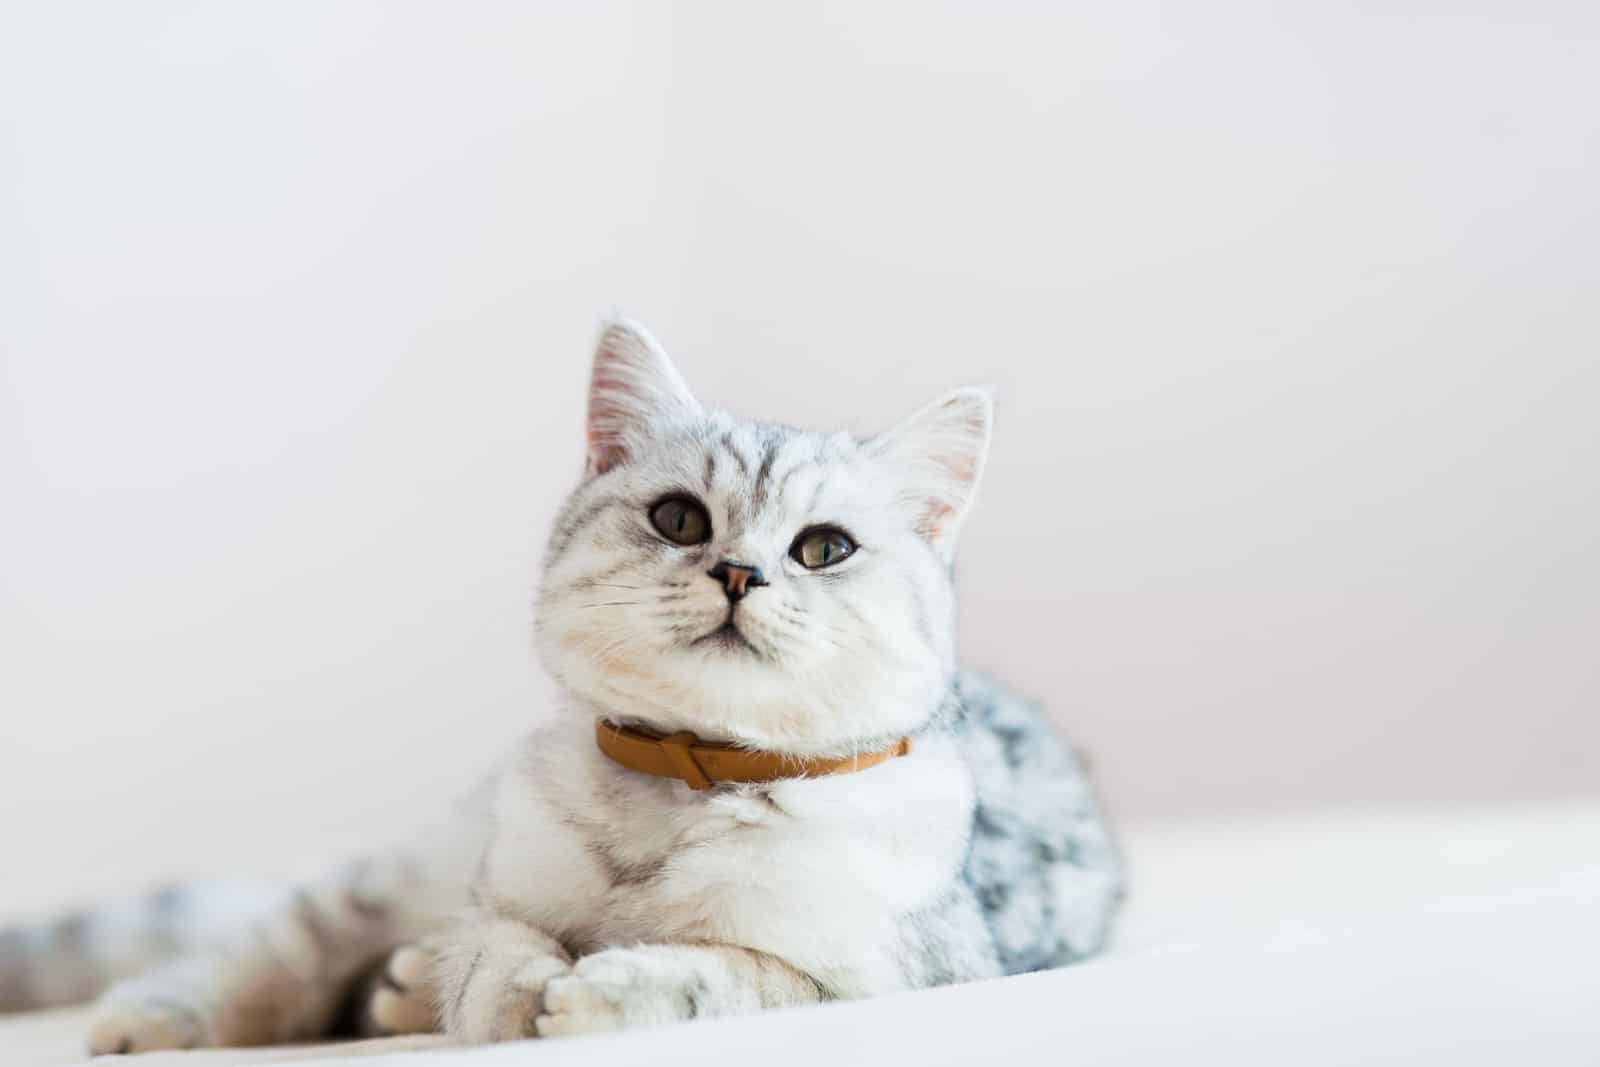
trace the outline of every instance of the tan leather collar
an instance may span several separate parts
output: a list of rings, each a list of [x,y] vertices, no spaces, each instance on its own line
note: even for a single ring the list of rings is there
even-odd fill
[[[913,744],[908,736],[886,748],[845,758],[800,757],[765,751],[754,751],[701,740],[687,730],[664,737],[596,720],[596,742],[601,752],[622,766],[654,776],[681,779],[698,791],[719,783],[762,783],[794,778],[818,777],[864,770],[909,753]]]

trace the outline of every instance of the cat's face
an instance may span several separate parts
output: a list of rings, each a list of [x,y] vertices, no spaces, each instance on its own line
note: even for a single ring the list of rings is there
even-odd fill
[[[619,322],[602,334],[590,394],[588,473],[564,507],[548,545],[537,621],[540,651],[548,669],[587,710],[618,719],[798,754],[839,751],[913,730],[937,708],[953,668],[953,606],[949,564],[956,532],[981,470],[991,418],[988,396],[980,390],[961,390],[929,406],[888,434],[866,439],[750,423],[699,407],[662,351],[639,327]]]

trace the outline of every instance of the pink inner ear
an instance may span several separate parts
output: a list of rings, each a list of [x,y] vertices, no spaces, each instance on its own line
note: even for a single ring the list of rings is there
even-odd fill
[[[664,352],[638,327],[619,321],[608,326],[602,333],[594,357],[589,390],[587,432],[590,472],[600,474],[624,462],[647,436],[651,424],[667,417],[677,417],[700,410]]]
[[[624,456],[623,428],[627,422],[632,409],[626,400],[629,396],[628,384],[625,378],[614,373],[610,363],[597,363],[591,384],[587,435],[589,448],[597,474],[614,467]]]
[[[597,358],[593,368],[590,389],[587,434],[594,473],[603,473],[624,461],[628,457],[629,431],[647,418],[646,412],[655,397],[647,383],[641,379],[637,367],[631,365],[623,354],[606,350]]]
[[[936,501],[930,503],[925,512],[920,528],[921,532],[928,538],[933,539],[939,537],[945,526],[956,513],[955,509],[948,505]]]
[[[979,454],[977,448],[967,448],[953,455],[940,457],[940,462],[949,469],[954,477],[962,484],[969,487],[977,478]],[[962,428],[968,442],[982,442],[985,431],[985,419],[981,413],[970,412],[962,421]]]
[[[966,496],[978,476],[979,450],[976,446],[934,455],[934,460],[950,473],[950,485],[960,493],[961,499],[952,500],[934,496],[929,500],[920,525],[921,530],[928,538],[937,538],[958,514]],[[966,440],[970,442],[982,442],[986,427],[982,412],[971,411],[958,423]]]

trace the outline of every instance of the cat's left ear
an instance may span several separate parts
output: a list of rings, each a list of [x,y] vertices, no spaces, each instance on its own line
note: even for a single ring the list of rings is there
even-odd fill
[[[643,327],[627,319],[616,319],[606,324],[595,349],[589,395],[587,427],[589,476],[601,474],[637,456],[663,426],[697,419],[704,413],[665,351]]]
[[[897,470],[905,502],[909,506],[920,533],[948,560],[953,557],[955,540],[963,519],[973,501],[987,454],[993,420],[993,393],[988,387],[967,387],[948,393],[917,412],[886,433],[871,439],[867,446]]]

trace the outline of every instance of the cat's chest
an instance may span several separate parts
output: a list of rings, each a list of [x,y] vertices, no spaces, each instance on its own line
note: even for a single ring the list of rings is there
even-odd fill
[[[970,817],[965,776],[932,752],[923,764],[873,770],[829,780],[785,783],[773,787],[720,789],[698,794],[680,788],[677,806],[656,809],[651,830],[635,838],[648,877],[616,885],[609,895],[609,919],[624,924],[652,925],[670,917],[678,937],[749,940],[789,919],[846,926],[849,914],[875,924],[882,916],[912,909],[947,885],[962,863]]]
[[[816,813],[784,806],[782,787],[719,787],[697,793],[678,783],[637,782],[629,778],[598,793],[590,810],[597,820],[586,828],[585,845],[609,883],[604,907],[660,907],[676,899],[755,891],[773,872],[787,872],[792,876],[809,865],[807,854],[828,842],[840,843],[851,829]]]
[[[485,870],[496,898],[517,900],[527,917],[558,926],[579,943],[680,938],[761,942],[786,922],[815,922],[826,916],[835,929],[844,929],[848,915],[876,923],[883,915],[911,910],[946,886],[961,864],[971,815],[971,784],[953,752],[931,745],[894,765],[823,780],[695,791],[676,781],[651,778],[576,751],[568,764],[546,760],[523,769],[501,792],[494,845]]]

